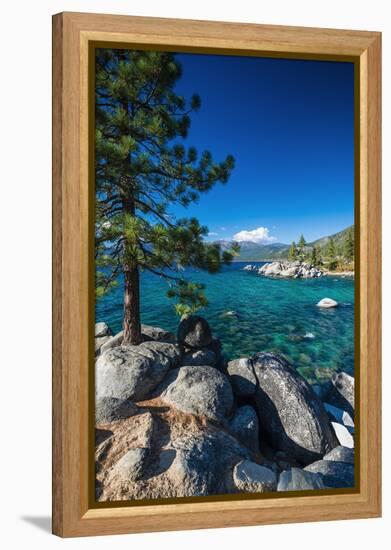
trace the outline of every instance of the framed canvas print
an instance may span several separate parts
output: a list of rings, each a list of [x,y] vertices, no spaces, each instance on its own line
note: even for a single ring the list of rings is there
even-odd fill
[[[70,13],[53,17],[53,315],[53,531],[60,537],[370,517],[381,515],[380,432],[380,33]]]

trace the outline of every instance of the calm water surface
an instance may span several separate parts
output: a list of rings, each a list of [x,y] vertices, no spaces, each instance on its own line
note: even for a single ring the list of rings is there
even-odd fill
[[[283,354],[293,362],[298,371],[312,383],[325,381],[335,370],[343,370],[353,374],[354,362],[354,281],[348,278],[326,277],[305,280],[295,279],[284,280],[267,278],[243,270],[245,263],[238,262],[222,269],[222,273],[211,275],[193,270],[187,273],[192,280],[206,284],[206,294],[210,305],[199,313],[208,320],[215,335],[221,338],[225,355],[229,359],[249,356],[259,351],[275,351]],[[153,275],[144,272],[142,276],[141,294],[142,304],[142,322],[176,332],[178,320],[173,308],[173,302],[166,297],[167,282]],[[96,303],[96,321],[106,321],[115,333],[121,330],[122,304],[122,290],[121,285]],[[339,301],[339,308],[326,310],[316,307],[316,303],[325,296]],[[226,316],[227,312],[234,312],[236,315]]]

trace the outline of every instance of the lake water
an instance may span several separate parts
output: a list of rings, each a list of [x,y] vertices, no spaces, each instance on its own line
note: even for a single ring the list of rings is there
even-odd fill
[[[272,351],[284,354],[310,383],[321,382],[329,378],[334,371],[341,369],[353,375],[354,361],[354,280],[347,278],[325,276],[317,279],[271,279],[243,270],[245,263],[237,262],[223,268],[221,273],[213,275],[194,270],[188,272],[189,278],[205,284],[209,306],[198,313],[207,319],[214,334],[222,340],[224,353],[228,359],[249,356],[260,351]],[[153,275],[143,272],[141,290],[143,323],[161,327],[175,332],[178,325],[178,318],[174,311],[173,302],[166,297],[167,282]],[[96,320],[107,322],[114,332],[121,331],[122,303],[122,290],[120,286],[96,303]],[[325,296],[339,301],[339,307],[327,310],[316,307],[317,302]],[[230,311],[234,312],[233,317],[225,314]],[[259,262],[255,264],[261,266],[265,262]]]

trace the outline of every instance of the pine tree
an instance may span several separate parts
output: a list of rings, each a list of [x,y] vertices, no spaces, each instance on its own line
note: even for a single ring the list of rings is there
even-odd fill
[[[301,235],[298,244],[298,253],[300,260],[300,261],[304,261],[305,257],[305,253],[306,241],[303,235]]]
[[[297,247],[295,241],[293,241],[290,247],[288,255],[289,260],[294,261],[297,259]]]
[[[194,266],[216,274],[221,268],[222,263],[229,263],[238,249],[222,251],[219,245],[205,242],[208,229],[193,218],[176,219],[168,209],[176,205],[187,207],[218,182],[226,183],[234,166],[234,159],[229,154],[223,162],[215,163],[209,150],[199,155],[194,147],[185,148],[182,141],[187,135],[190,124],[189,114],[200,108],[200,97],[194,94],[189,102],[175,92],[175,84],[180,77],[182,69],[174,54],[164,52],[99,49],[96,56],[96,254],[96,281],[97,295],[101,296],[117,283],[119,275],[123,275],[124,287],[123,344],[139,344],[141,339],[140,302],[140,270],[147,270],[171,282],[169,295],[182,301],[183,308],[191,311],[207,303],[202,286],[186,281],[181,273],[185,267]]]
[[[317,260],[317,266],[319,266],[323,265],[322,253],[320,245],[316,245],[315,247]]]
[[[343,250],[343,255],[348,262],[349,262],[353,261],[354,257],[354,235],[353,230],[351,227],[347,232],[344,243]]]
[[[331,271],[336,269],[337,265],[336,252],[334,238],[330,237],[327,248],[328,264]]]
[[[318,260],[317,249],[315,246],[313,248],[312,246],[311,257],[311,263],[313,266],[317,266],[319,262]]]

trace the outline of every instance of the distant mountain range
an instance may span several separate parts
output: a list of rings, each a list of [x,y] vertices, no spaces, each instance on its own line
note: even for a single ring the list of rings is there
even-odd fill
[[[287,259],[290,245],[282,243],[277,243],[261,244],[250,241],[243,241],[239,243],[240,245],[240,255],[233,260],[236,261],[263,261],[270,260]],[[320,246],[322,252],[324,252],[330,239],[333,237],[337,251],[342,244],[348,231],[354,227],[350,226],[335,234],[323,237],[307,244],[307,249],[309,250],[314,246]],[[218,241],[214,241],[221,245],[223,249],[229,249],[233,241],[225,240],[220,240]]]

